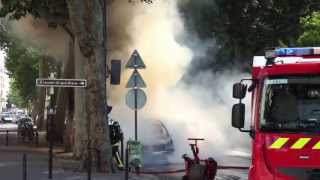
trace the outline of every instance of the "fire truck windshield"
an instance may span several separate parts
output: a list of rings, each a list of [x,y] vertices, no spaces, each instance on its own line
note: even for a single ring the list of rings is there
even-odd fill
[[[289,76],[287,77],[273,77],[265,79],[262,95],[260,117],[261,121],[260,125],[262,131],[282,133],[295,133],[299,132],[306,133],[320,133],[320,76]]]

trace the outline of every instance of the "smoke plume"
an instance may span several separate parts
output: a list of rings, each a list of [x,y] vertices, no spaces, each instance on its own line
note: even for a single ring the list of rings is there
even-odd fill
[[[212,39],[205,42],[201,41],[195,36],[186,32],[186,28],[182,18],[177,9],[177,0],[157,0],[152,4],[130,3],[126,0],[117,0],[110,3],[108,9],[108,59],[123,59],[123,67],[133,51],[137,48],[145,63],[148,68],[140,71],[147,85],[146,91],[148,98],[147,105],[138,113],[139,123],[139,136],[143,140],[151,139],[155,142],[159,141],[154,134],[147,131],[152,121],[159,120],[164,123],[172,137],[175,145],[175,153],[171,160],[175,162],[181,162],[180,155],[189,151],[187,138],[194,137],[205,138],[206,142],[201,142],[202,149],[202,156],[211,156],[221,160],[226,151],[237,148],[249,149],[248,137],[230,126],[231,105],[236,102],[231,98],[232,83],[240,80],[240,77],[249,76],[236,72],[228,72],[221,74],[213,74],[208,71],[200,72],[196,69],[187,73],[187,68],[192,69],[194,64],[201,63],[196,61],[190,62],[194,59],[204,59],[208,48],[216,45]],[[48,54],[63,60],[67,55],[68,36],[62,29],[50,29],[44,22],[28,17],[14,24],[15,32],[32,44],[38,47],[42,47]],[[128,90],[124,87],[133,70],[123,69],[121,85],[108,87],[108,101],[114,107],[111,116],[114,120],[120,121],[127,139],[134,137],[134,113],[125,104],[125,95]],[[181,79],[189,79],[187,83]],[[187,40],[188,46],[184,45]]]
[[[111,6],[118,7],[117,11],[113,9],[113,17],[118,17],[116,23],[121,23],[120,18],[125,20],[125,24],[117,25],[124,28],[118,29],[126,34],[118,39],[123,41],[123,37],[129,37],[116,53],[112,53],[111,58],[120,58],[124,59],[124,65],[135,48],[139,51],[147,67],[145,70],[139,70],[147,84],[146,92],[148,97],[147,105],[143,109],[139,111],[139,136],[142,140],[149,139],[155,136],[153,141],[157,142],[156,135],[147,131],[150,127],[151,121],[160,120],[165,124],[175,143],[175,153],[172,159],[174,161],[180,161],[181,154],[189,152],[187,138],[193,137],[206,138],[205,142],[201,143],[203,155],[221,159],[226,151],[242,146],[247,147],[248,143],[248,137],[240,133],[235,129],[231,128],[230,118],[232,104],[236,102],[231,98],[232,83],[240,80],[239,77],[244,76],[237,72],[227,72],[223,74],[213,74],[207,71],[194,74],[186,74],[188,67],[192,69],[192,59],[203,58],[204,52],[210,47],[214,46],[214,41],[202,42],[187,32],[185,25],[177,9],[177,0],[160,0],[151,5],[138,4],[121,6],[121,1],[115,1]],[[134,138],[134,113],[125,104],[125,97],[127,90],[125,87],[127,81],[133,70],[123,69],[122,85],[111,87],[110,95],[112,104],[114,109],[111,115],[114,119],[120,121],[126,133],[127,138]],[[193,41],[192,48],[183,45],[184,40],[180,38],[188,38],[188,42]],[[187,77],[189,84],[180,79]],[[126,21],[129,17],[131,21]],[[109,41],[109,45],[114,42]]]
[[[61,62],[67,58],[69,46],[68,45],[69,39],[69,35],[60,27],[54,28],[50,28],[45,20],[39,18],[35,19],[30,16],[21,19],[17,21],[11,21],[11,25],[14,33],[24,42],[28,45],[36,48],[41,50],[45,54],[54,57],[57,61]]]

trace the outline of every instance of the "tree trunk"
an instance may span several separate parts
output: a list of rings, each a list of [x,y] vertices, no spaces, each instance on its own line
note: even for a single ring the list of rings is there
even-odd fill
[[[45,106],[46,90],[46,89],[41,87],[37,87],[37,91],[38,97],[36,101],[35,110],[32,116],[33,116],[33,119],[36,120],[36,124],[39,130],[40,129],[44,129],[46,126],[44,115]],[[44,57],[40,59],[39,60],[39,78],[47,78],[48,74],[48,66],[45,57]]]
[[[81,88],[75,88],[74,91],[74,101],[75,105],[74,116],[74,130],[75,128],[74,137],[74,146],[73,150],[75,158],[78,159],[84,158],[87,153],[87,140],[88,138],[86,126],[87,127],[86,109],[85,111],[86,105],[85,107],[86,101],[84,97],[85,97],[85,89]],[[80,79],[86,78],[84,76],[84,66],[86,60],[84,56],[81,54],[80,49],[78,43],[75,43],[75,50],[74,48],[75,56],[75,78]],[[81,166],[84,166],[84,162],[82,163],[83,165]],[[77,42],[77,39],[74,41]]]
[[[65,152],[72,152],[73,148],[74,140],[74,130],[73,126],[74,120],[73,121],[74,105],[74,96],[73,89],[68,89],[68,99],[66,99],[67,105],[66,113],[65,115],[66,121],[64,133],[64,146]]]
[[[106,77],[104,64],[105,64],[103,37],[103,24],[102,7],[99,0],[71,0],[67,1],[72,28],[77,38],[81,52],[86,57],[85,68],[85,77],[88,82],[88,86],[86,89],[86,106],[88,126],[88,136],[90,148],[100,153],[100,158],[101,166],[99,170],[105,172],[111,171],[112,158],[112,154],[109,136],[109,131],[106,119],[106,88],[105,83]]]
[[[57,111],[54,122],[55,122],[54,135],[54,140],[57,142],[61,142],[62,144],[64,137],[62,131],[65,130],[66,126],[66,120],[68,119],[66,115],[66,110],[68,107],[68,103],[65,102],[69,99],[68,95],[69,95],[70,88],[59,88],[58,90],[57,103]],[[62,69],[63,68],[61,75],[61,78],[65,79],[69,79],[74,77],[74,39],[71,35],[69,45],[69,54],[67,59],[63,61]]]

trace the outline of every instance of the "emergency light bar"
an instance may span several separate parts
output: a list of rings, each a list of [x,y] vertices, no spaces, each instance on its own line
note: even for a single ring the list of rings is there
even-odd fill
[[[302,56],[320,56],[320,47],[303,47],[301,48],[281,48],[274,50],[269,50],[265,52],[265,57],[268,59],[278,57],[295,56],[301,57]]]

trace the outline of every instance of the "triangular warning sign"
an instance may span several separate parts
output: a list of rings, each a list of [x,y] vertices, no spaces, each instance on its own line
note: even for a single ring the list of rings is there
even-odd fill
[[[145,69],[146,67],[140,55],[136,49],[131,56],[127,64],[126,63],[126,68],[133,69]]]
[[[136,87],[141,88],[145,88],[146,86],[146,85],[140,74],[137,70],[134,70],[134,71],[129,80],[126,86],[126,88],[134,88]]]

